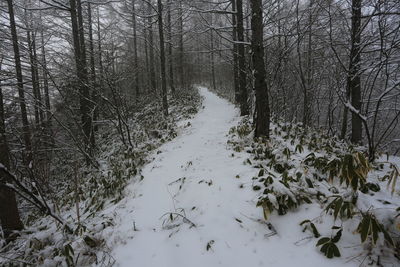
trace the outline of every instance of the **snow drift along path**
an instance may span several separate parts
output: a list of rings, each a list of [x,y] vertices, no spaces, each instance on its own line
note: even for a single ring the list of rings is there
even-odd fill
[[[345,258],[329,260],[319,253],[315,245],[316,239],[305,239],[310,233],[302,233],[299,222],[307,218],[314,218],[316,209],[310,207],[301,209],[297,212],[280,217],[276,216],[271,221],[279,234],[268,236],[271,232],[265,224],[256,221],[263,218],[261,209],[255,207],[254,193],[251,188],[251,178],[257,174],[257,170],[243,164],[249,155],[234,152],[227,146],[227,136],[229,129],[237,124],[239,120],[238,111],[234,106],[204,88],[199,88],[201,94],[204,98],[203,107],[191,122],[191,126],[184,129],[180,136],[160,148],[161,153],[155,154],[155,160],[143,169],[143,181],[128,186],[127,195],[112,212],[118,223],[113,229],[108,242],[118,266],[161,267],[230,266],[334,266],[341,265],[356,266],[355,262],[345,264]],[[159,217],[168,212],[178,212],[184,214],[178,209],[183,209],[187,218],[197,226],[192,228],[189,223],[178,219],[171,224],[162,224],[169,216]]]

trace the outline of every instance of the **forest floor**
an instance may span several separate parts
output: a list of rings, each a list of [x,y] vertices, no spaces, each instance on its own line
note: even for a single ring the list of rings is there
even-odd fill
[[[360,262],[350,261],[352,251],[343,252],[341,258],[327,259],[301,229],[298,222],[320,215],[321,210],[314,205],[304,205],[284,216],[271,216],[268,226],[263,218],[262,209],[255,205],[257,201],[252,187],[251,180],[237,179],[243,177],[252,177],[257,175],[258,170],[242,163],[249,157],[246,152],[235,152],[227,145],[229,128],[237,125],[240,119],[238,111],[233,105],[204,88],[200,88],[200,93],[203,97],[203,107],[193,119],[180,123],[191,125],[182,130],[178,137],[162,146],[155,152],[154,161],[145,166],[142,172],[143,180],[134,182],[127,187],[125,198],[116,205],[108,208],[105,213],[115,218],[115,226],[109,228],[105,234],[107,242],[117,266],[138,266],[142,267],[165,266],[177,267],[184,266],[317,266],[358,266]]]

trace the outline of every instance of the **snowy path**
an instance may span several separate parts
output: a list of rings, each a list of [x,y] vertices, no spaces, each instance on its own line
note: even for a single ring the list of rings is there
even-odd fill
[[[144,180],[128,186],[128,195],[113,212],[118,221],[108,242],[118,266],[159,267],[230,266],[332,266],[342,265],[357,266],[355,262],[345,264],[345,258],[328,260],[320,254],[315,246],[315,239],[299,241],[310,234],[301,232],[298,222],[316,215],[314,210],[304,208],[293,214],[281,217],[275,216],[271,221],[279,234],[268,237],[269,230],[266,225],[255,221],[262,218],[261,210],[255,207],[254,193],[251,189],[251,177],[256,176],[257,170],[243,164],[247,157],[245,153],[235,153],[227,147],[227,132],[239,121],[238,112],[234,106],[205,89],[200,87],[200,92],[204,98],[203,104],[205,108],[200,111],[191,122],[192,126],[186,128],[180,136],[160,148],[161,153],[155,155],[155,160],[143,169]],[[184,209],[187,218],[197,225],[190,228],[190,224],[177,220],[181,225],[171,229],[163,229],[163,222],[168,216],[159,219],[165,213],[175,211],[180,208]],[[184,183],[176,180],[185,177]],[[207,251],[207,245],[212,239],[211,245]],[[134,223],[138,231],[134,231]],[[243,182],[244,188],[239,187]]]

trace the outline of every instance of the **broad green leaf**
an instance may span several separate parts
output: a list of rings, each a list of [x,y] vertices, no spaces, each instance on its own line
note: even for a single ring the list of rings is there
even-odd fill
[[[341,198],[340,198],[336,200],[335,203],[334,217],[336,221],[337,215],[338,215],[343,203],[343,199]]]
[[[311,227],[315,238],[319,238],[320,236],[320,235],[316,227],[313,223],[310,223],[310,225]]]
[[[362,243],[366,241],[368,234],[370,231],[370,216],[368,215],[364,215],[364,217],[360,224],[360,231],[361,241]]]
[[[321,246],[319,245],[325,244],[330,241],[330,238],[326,237],[322,237],[324,238],[319,239],[316,245],[317,246]],[[321,250],[322,252],[322,247]]]
[[[340,239],[342,235],[342,229],[340,229],[336,234],[334,238],[332,240],[333,243],[337,243]]]
[[[340,252],[338,248],[335,244],[332,245],[333,251],[333,253],[335,257],[340,257],[341,256]]]
[[[307,219],[307,220],[302,221],[299,225],[301,226],[306,223],[309,223],[311,221]]]
[[[380,227],[377,222],[376,219],[372,218],[371,219],[371,228],[372,232],[373,242],[375,244],[379,237]]]

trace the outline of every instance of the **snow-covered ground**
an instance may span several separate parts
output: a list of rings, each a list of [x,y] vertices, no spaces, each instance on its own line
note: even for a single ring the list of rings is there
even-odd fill
[[[315,245],[315,239],[307,238],[310,234],[301,232],[299,222],[320,215],[320,209],[315,205],[303,205],[296,211],[283,216],[272,216],[270,221],[274,229],[271,230],[263,219],[262,209],[256,207],[255,193],[252,189],[251,178],[257,175],[258,170],[242,163],[248,158],[248,154],[234,152],[227,145],[227,135],[230,128],[239,122],[239,115],[234,106],[204,88],[200,88],[200,93],[204,97],[203,108],[190,122],[191,126],[185,128],[180,135],[172,141],[164,145],[154,154],[155,160],[143,168],[144,179],[139,182],[134,182],[127,187],[126,197],[117,205],[104,211],[115,218],[116,225],[106,229],[107,243],[118,266],[160,267],[229,266],[319,266],[358,266],[360,262],[348,261],[352,255],[351,250],[342,249],[342,258],[327,259]]]

